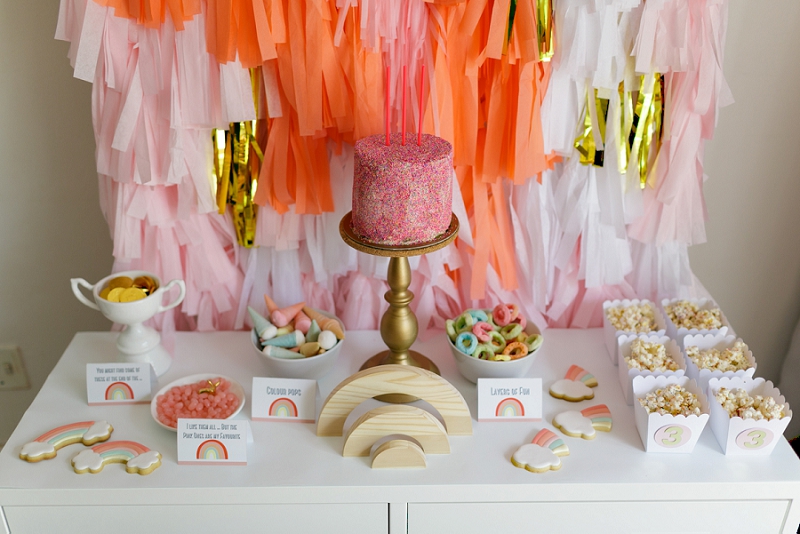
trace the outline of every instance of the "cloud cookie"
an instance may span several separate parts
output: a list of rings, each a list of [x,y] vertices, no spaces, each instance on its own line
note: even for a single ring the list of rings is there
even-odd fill
[[[572,437],[579,437],[589,440],[596,438],[596,430],[608,432],[612,429],[612,419],[611,414],[608,408],[605,404],[594,405],[581,411],[568,411],[557,414],[553,420],[553,425],[558,428],[565,434]]]
[[[532,443],[523,445],[512,455],[511,462],[514,466],[525,469],[532,472],[541,473],[551,470],[557,470],[561,468],[561,461],[559,456],[565,456],[569,455],[569,450],[565,443],[549,429],[542,429],[534,438]]]
[[[564,379],[559,380],[553,383],[549,390],[550,395],[554,397],[572,402],[577,402],[594,398],[594,393],[591,388],[598,385],[596,378],[578,365],[572,365],[568,370]]]
[[[80,475],[89,472],[96,474],[103,470],[105,465],[111,463],[125,463],[127,473],[137,473],[143,475],[149,474],[161,465],[161,454],[136,442],[130,441],[114,441],[95,446],[78,454],[72,460],[73,470]]]
[[[49,431],[23,446],[19,455],[20,459],[30,462],[37,462],[55,457],[59,449],[72,444],[80,442],[87,446],[108,440],[114,428],[106,421],[101,420],[99,421],[87,421],[74,423],[58,427]]]

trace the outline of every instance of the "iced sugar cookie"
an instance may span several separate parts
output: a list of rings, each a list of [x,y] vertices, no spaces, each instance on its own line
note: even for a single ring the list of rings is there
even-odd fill
[[[608,432],[612,429],[612,418],[608,407],[604,404],[599,404],[587,408],[581,411],[568,411],[557,414],[553,420],[553,425],[560,429],[564,434],[573,437],[579,437],[589,440],[596,438],[596,430]]]
[[[511,462],[514,466],[525,469],[532,472],[540,473],[552,470],[557,470],[561,468],[560,456],[565,456],[569,455],[569,449],[563,441],[549,429],[543,429],[534,436],[532,443],[523,445],[512,455]]]
[[[36,462],[56,457],[57,450],[72,444],[81,442],[87,446],[108,440],[114,428],[105,420],[99,421],[89,421],[73,423],[55,428],[23,446],[19,455],[20,458],[29,462]]]
[[[95,473],[102,471],[105,465],[111,463],[125,463],[127,473],[137,473],[141,475],[149,474],[161,465],[161,454],[136,442],[130,441],[112,441],[95,446],[76,455],[72,461],[74,471],[80,475],[88,472]]]
[[[564,379],[559,380],[552,384],[549,391],[550,395],[554,397],[572,402],[577,402],[594,398],[594,393],[591,388],[596,387],[598,383],[595,377],[579,366],[573,364],[568,370]]]

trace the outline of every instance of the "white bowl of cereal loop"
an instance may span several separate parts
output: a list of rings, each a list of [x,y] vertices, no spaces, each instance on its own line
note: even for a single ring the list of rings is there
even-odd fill
[[[158,424],[167,430],[176,431],[177,418],[205,418],[230,419],[234,417],[241,411],[245,404],[245,395],[244,390],[240,384],[231,378],[218,374],[203,373],[187,376],[171,382],[159,390],[152,400],[150,406],[151,415]]]
[[[709,380],[710,426],[721,448],[726,455],[767,455],[771,453],[790,422],[792,415],[790,407],[773,383],[762,378],[722,377]]]
[[[317,314],[328,319],[334,319],[339,328],[335,333],[322,327],[316,336],[303,334],[297,330],[293,329],[285,334],[280,332],[269,339],[261,340],[254,327],[250,332],[251,343],[254,351],[265,365],[270,377],[289,378],[319,379],[331,370],[340,354],[345,335],[344,325],[338,317],[325,311],[307,307],[303,309],[309,316]],[[317,344],[317,349],[313,351],[313,344]]]
[[[646,299],[617,299],[603,302],[603,315],[604,335],[608,354],[613,364],[618,366],[618,347],[617,338],[622,335],[647,334],[662,336],[667,333],[667,325],[662,313],[654,303]]]
[[[543,339],[540,329],[533,323],[525,320],[516,309],[516,315],[508,309],[515,318],[507,322],[505,317],[499,317],[499,321],[493,320],[494,312],[501,306],[514,306],[501,304],[492,310],[468,309],[458,317],[446,322],[448,344],[458,369],[462,376],[475,384],[479,378],[516,378],[526,376],[534,362],[537,354],[541,349]],[[476,328],[480,331],[487,332],[485,325],[489,325],[492,333],[488,334],[490,341],[480,341],[474,332],[478,323],[484,323]],[[485,349],[487,344],[502,345],[498,350]],[[471,343],[475,345],[472,354],[468,354]],[[503,351],[508,352],[507,358],[502,356]],[[504,358],[491,360],[491,356]],[[506,337],[501,333],[505,330]],[[525,349],[519,346],[524,345]]]
[[[648,375],[634,377],[633,383],[635,423],[646,452],[677,453],[688,453],[692,452],[709,419],[709,403],[706,395],[701,392],[695,381],[685,376]]]
[[[697,381],[702,391],[707,394],[708,382],[713,378],[732,378],[751,379],[754,375],[757,365],[756,361],[748,347],[741,339],[729,334],[716,333],[718,334],[688,335],[683,338],[683,352],[687,366],[686,375]]]
[[[705,298],[690,298],[686,299],[674,298],[672,299],[662,299],[661,304],[667,326],[667,335],[677,341],[680,348],[684,348],[683,340],[685,336],[690,335],[720,334],[725,335],[733,332],[725,316],[713,300]]]
[[[686,374],[687,365],[684,357],[675,341],[666,336],[649,335],[645,334],[633,335],[623,335],[617,338],[619,350],[618,374],[625,399],[628,405],[634,404],[634,398],[632,386],[633,380],[636,376],[660,375],[681,377]]]
[[[71,287],[77,299],[88,307],[101,311],[109,320],[121,324],[130,324],[142,322],[158,313],[171,309],[182,302],[186,291],[184,280],[173,280],[164,285],[156,274],[147,271],[131,270],[114,273],[105,277],[93,285],[81,278],[71,279]],[[176,285],[179,289],[179,293],[173,301],[162,306],[162,297]],[[92,300],[88,299],[81,291],[80,286],[92,292]]]

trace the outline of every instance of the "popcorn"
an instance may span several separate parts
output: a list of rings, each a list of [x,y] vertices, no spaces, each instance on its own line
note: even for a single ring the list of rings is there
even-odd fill
[[[701,413],[701,407],[699,399],[694,394],[678,384],[671,384],[666,387],[647,394],[645,398],[638,399],[640,403],[648,413],[658,413],[664,415],[685,415],[683,416],[695,415],[699,416]]]
[[[658,372],[675,371],[679,369],[678,363],[667,355],[665,346],[657,342],[648,342],[640,338],[638,338],[631,342],[631,357],[625,357],[625,361],[629,369],[636,369],[646,371]]]
[[[679,300],[671,304],[666,305],[664,309],[672,323],[678,328],[705,330],[717,329],[722,326],[721,315],[721,311],[719,308],[705,309],[700,309],[697,304],[688,300]]]
[[[610,307],[606,309],[606,315],[610,323],[616,330],[621,331],[641,333],[645,333],[658,330],[655,318],[655,313],[651,304],[646,303],[644,304],[634,304],[624,307]]]
[[[739,388],[735,388],[729,389],[721,386],[715,397],[720,404],[728,413],[731,418],[738,417],[744,419],[765,420],[780,419],[785,416],[785,404],[778,404],[773,397],[757,395],[752,398],[745,389]]]
[[[690,346],[686,348],[686,355],[697,365],[698,369],[705,369],[724,372],[748,369],[749,365],[746,356],[748,349],[747,345],[741,341],[736,341],[733,346],[722,351],[713,348],[702,350],[695,346]]]

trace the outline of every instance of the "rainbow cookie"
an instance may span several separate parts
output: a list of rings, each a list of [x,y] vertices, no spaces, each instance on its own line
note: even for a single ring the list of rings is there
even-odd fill
[[[612,429],[612,419],[611,414],[608,408],[605,404],[599,404],[587,408],[581,411],[568,411],[557,414],[553,420],[553,425],[558,428],[565,434],[572,437],[579,437],[589,440],[596,438],[596,430],[608,432]]]
[[[553,383],[549,390],[550,395],[554,397],[572,402],[577,402],[594,398],[594,393],[591,388],[596,387],[598,383],[595,377],[582,368],[576,365],[572,365],[568,370],[564,379],[559,380]]]
[[[525,469],[532,472],[541,473],[551,470],[557,470],[561,468],[560,456],[565,456],[569,455],[569,450],[566,444],[556,435],[550,429],[543,429],[534,436],[532,443],[523,445],[512,455],[511,462],[514,466]]]
[[[20,459],[30,462],[37,462],[55,457],[58,450],[66,446],[80,442],[87,446],[108,440],[114,428],[105,420],[100,421],[89,421],[73,423],[55,428],[40,436],[33,441],[25,444],[22,448],[19,455]]]
[[[149,474],[161,465],[161,454],[133,441],[112,441],[95,446],[76,455],[72,460],[73,470],[80,475],[88,472],[95,473],[102,471],[105,465],[111,463],[125,463],[127,473],[137,473],[141,475]]]

